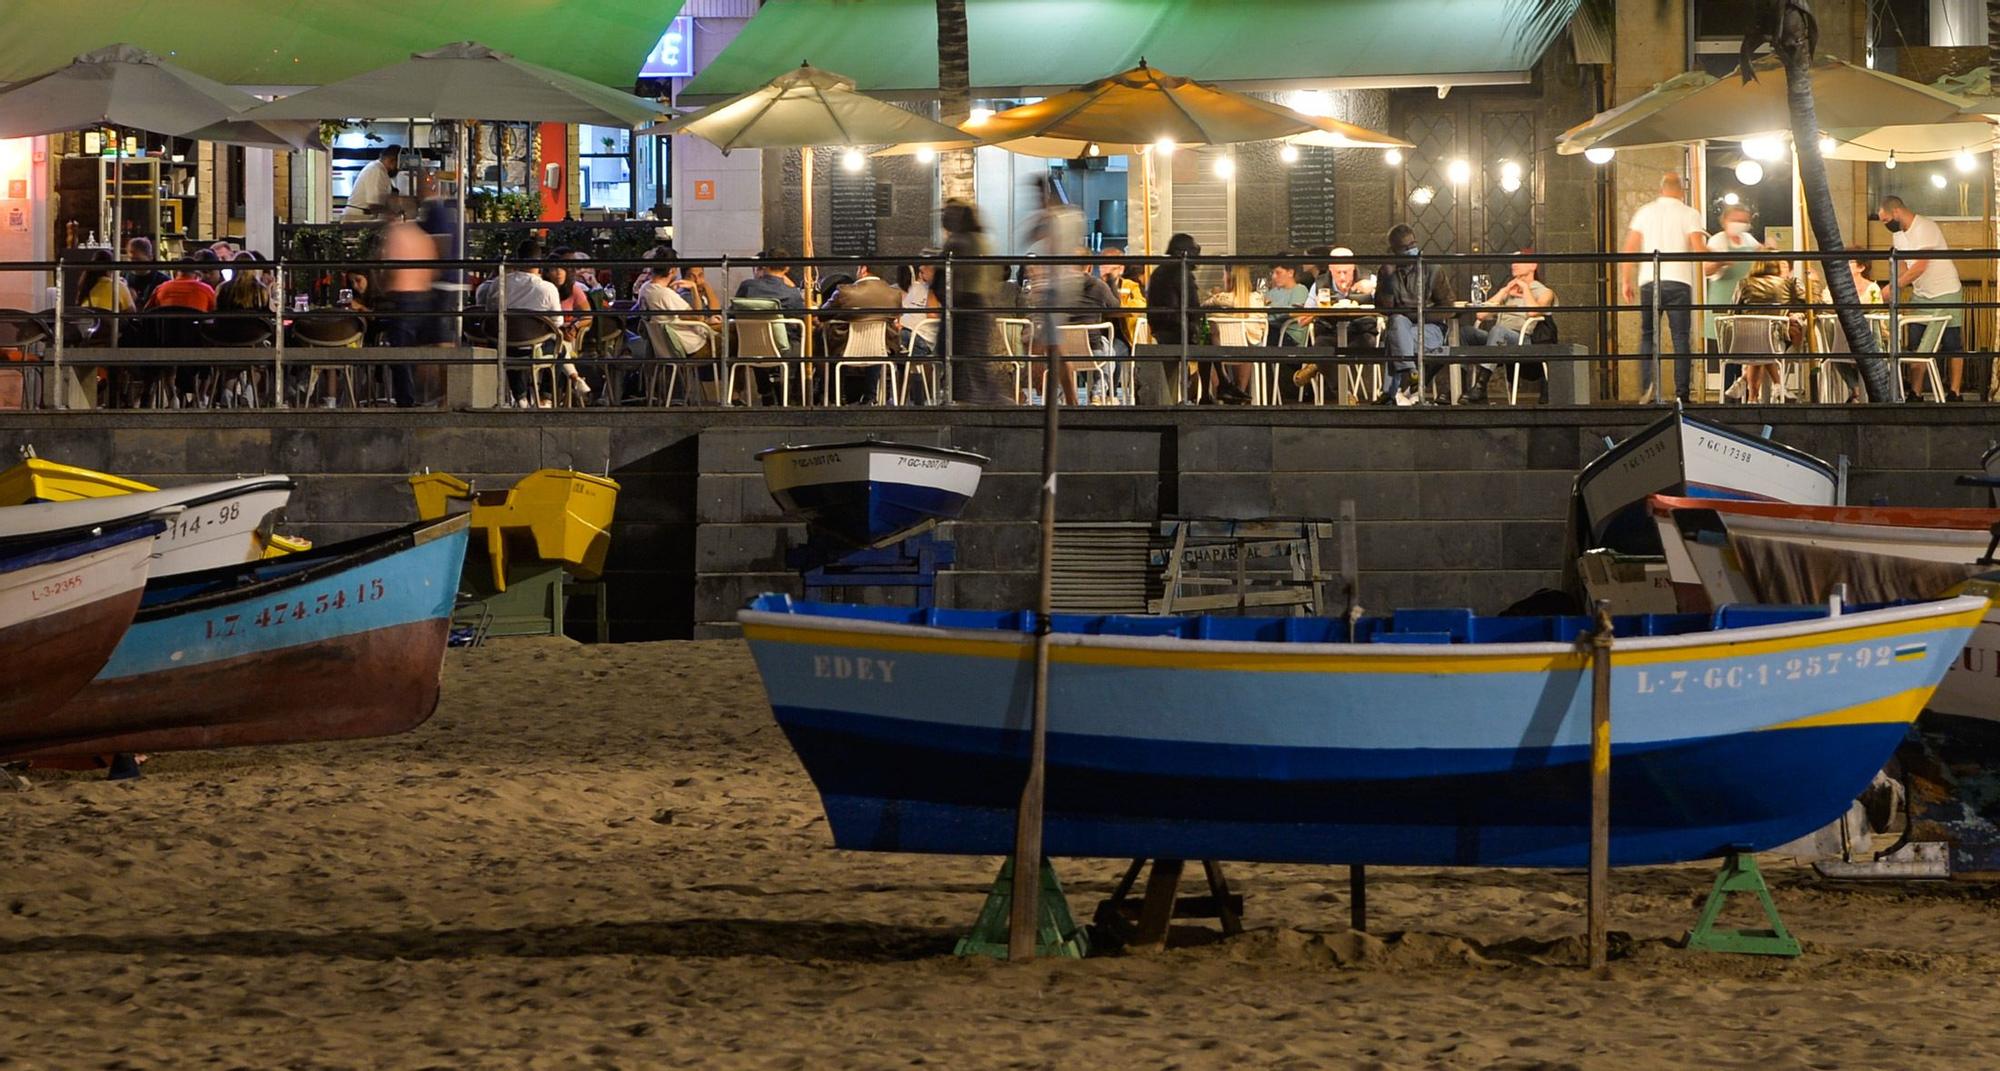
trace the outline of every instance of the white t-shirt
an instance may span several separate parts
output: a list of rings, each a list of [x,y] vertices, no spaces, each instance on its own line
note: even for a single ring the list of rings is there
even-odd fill
[[[1916,296],[1922,298],[1935,298],[1961,291],[1961,281],[1954,262],[1948,259],[1936,258],[1929,261],[1927,267],[1914,281],[1912,289]],[[1926,250],[1948,250],[1948,246],[1937,223],[1928,217],[1913,215],[1909,226],[1891,236],[1893,248],[1899,251]]]
[[[648,317],[645,322],[649,332],[662,329],[674,331],[686,352],[694,353],[707,343],[709,337],[704,324],[676,317]],[[692,307],[676,289],[665,282],[665,277],[661,275],[640,292],[641,307],[649,311],[668,311],[683,313],[692,311]]]
[[[903,308],[919,311],[904,314],[900,320],[900,328],[913,332],[914,337],[922,338],[934,344],[938,335],[939,321],[927,314],[930,310],[929,301],[930,293],[929,284],[917,277],[904,292]]]
[[[1640,252],[1685,253],[1702,251],[1702,246],[1689,244],[1689,233],[1705,233],[1706,222],[1701,212],[1678,199],[1662,196],[1637,210],[1628,228],[1640,234]],[[1700,272],[1700,264],[1695,262],[1661,264],[1661,275],[1664,281],[1684,283],[1692,289]],[[1642,284],[1653,281],[1653,269],[1649,262],[1638,266],[1638,280]]]
[[[342,223],[379,219],[389,200],[396,192],[393,179],[379,159],[367,164],[357,177],[342,214]]]

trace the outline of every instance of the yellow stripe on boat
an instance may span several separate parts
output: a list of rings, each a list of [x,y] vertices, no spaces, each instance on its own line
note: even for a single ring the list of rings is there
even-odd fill
[[[1176,640],[1171,648],[1079,646],[1059,642],[1067,634],[1058,634],[1050,658],[1060,663],[1214,671],[1402,673],[1431,675],[1561,671],[1586,669],[1589,657],[1581,648],[1559,653],[1479,653],[1479,645],[1437,645],[1425,651],[1426,657],[1355,654],[1302,654],[1273,640],[1266,650],[1187,649],[1188,640]],[[1711,642],[1658,649],[1614,650],[1613,665],[1623,667],[1762,656],[1829,645],[1887,639],[1941,629],[1977,627],[1985,612],[1982,608],[1945,616],[1925,617],[1840,630],[1731,642]],[[1032,659],[1032,637],[1023,632],[990,639],[951,634],[921,635],[744,623],[745,637],[756,641],[843,647],[864,650],[1019,660]],[[1214,641],[1221,646],[1251,646],[1240,641]]]
[[[1935,690],[1931,688],[1917,688],[1854,706],[1764,727],[1761,731],[1895,723],[1908,724],[1915,720]]]

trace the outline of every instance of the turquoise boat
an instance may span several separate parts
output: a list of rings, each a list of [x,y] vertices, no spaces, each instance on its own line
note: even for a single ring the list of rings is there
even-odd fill
[[[1389,865],[1575,867],[1587,862],[1590,679],[1584,617],[1477,617],[1468,610],[1429,610],[1361,620],[1348,641],[1346,621],[1312,618],[1056,616],[1051,620],[1045,842],[1050,855]],[[1729,607],[1715,613],[1619,617],[1613,656],[1611,860],[1617,866],[1674,862],[1775,847],[1838,817],[1894,750],[1988,608],[1986,597],[1965,597],[1835,615],[1825,607]],[[836,847],[874,851],[1007,854],[1027,755],[1035,615],[814,604],[765,594],[739,615],[778,721],[820,792]]]

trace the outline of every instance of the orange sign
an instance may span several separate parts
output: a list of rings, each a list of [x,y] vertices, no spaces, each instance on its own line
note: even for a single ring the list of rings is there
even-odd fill
[[[696,180],[694,187],[694,198],[699,201],[711,201],[715,199],[715,180]]]

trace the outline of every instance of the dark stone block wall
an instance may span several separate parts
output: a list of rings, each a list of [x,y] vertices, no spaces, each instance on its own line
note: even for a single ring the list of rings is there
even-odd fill
[[[271,470],[299,477],[289,526],[321,542],[353,537],[414,519],[406,475],[429,466],[495,489],[540,466],[607,472],[622,484],[607,573],[613,638],[629,640],[728,634],[734,610],[758,591],[801,589],[783,556],[804,531],[777,514],[752,455],[768,445],[876,437],[958,446],[992,458],[979,493],[962,520],[943,532],[958,543],[959,565],[939,582],[941,605],[988,608],[1032,605],[1036,572],[1040,412],[1024,410],[886,412],[844,411],[377,413],[10,413],[0,418],[0,455],[10,459],[27,444],[46,457],[169,485]],[[1066,412],[1059,516],[1063,522],[1152,522],[1162,515],[1335,517],[1343,497],[1357,502],[1363,600],[1367,606],[1464,605],[1490,612],[1558,579],[1569,490],[1577,468],[1603,450],[1605,436],[1621,437],[1659,417],[1656,408],[1373,410],[1358,409],[1150,410],[1107,408]],[[1770,422],[1779,440],[1852,465],[1850,501],[1933,506],[1984,506],[1984,492],[1955,486],[2000,429],[1991,406],[1729,409],[1718,418],[1751,431]]]

